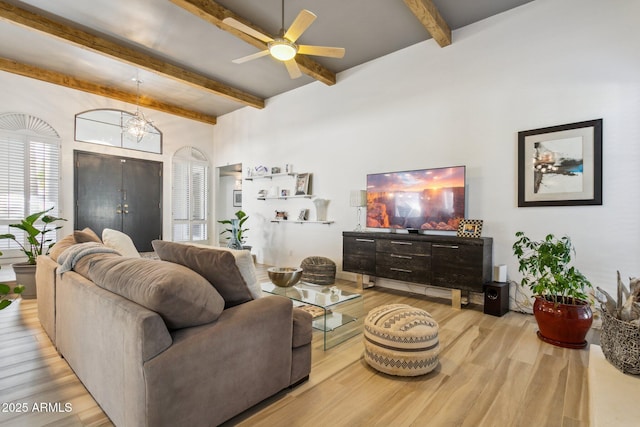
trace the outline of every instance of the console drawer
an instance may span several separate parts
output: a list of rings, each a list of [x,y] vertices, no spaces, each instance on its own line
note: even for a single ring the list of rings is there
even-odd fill
[[[402,254],[431,254],[431,242],[424,242],[410,241],[398,239],[376,239],[376,251],[380,252]]]

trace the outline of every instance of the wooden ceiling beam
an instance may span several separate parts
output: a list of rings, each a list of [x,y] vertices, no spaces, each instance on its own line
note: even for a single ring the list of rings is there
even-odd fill
[[[267,50],[267,44],[229,26],[221,22],[226,18],[231,17],[253,29],[263,34],[275,37],[253,23],[229,10],[212,0],[170,0],[171,2],[210,23],[250,44],[260,50]],[[336,77],[334,73],[310,58],[304,55],[296,56],[296,60],[301,71],[311,77],[328,85],[334,85],[336,82]]]
[[[224,84],[204,76],[174,65],[135,49],[53,20],[29,11],[17,7],[0,0],[0,18],[30,29],[36,30],[96,53],[104,55],[154,73],[225,98],[237,102],[260,109],[264,107],[264,99]]]
[[[215,116],[201,113],[187,109],[145,96],[141,96],[138,100],[137,94],[116,89],[115,88],[94,83],[54,71],[22,63],[9,59],[0,57],[0,70],[54,84],[117,100],[122,101],[193,120],[213,125],[215,125],[217,120]]]
[[[451,31],[448,25],[439,12],[432,0],[404,0],[404,2],[427,30],[438,44],[442,47],[449,46],[452,42]]]

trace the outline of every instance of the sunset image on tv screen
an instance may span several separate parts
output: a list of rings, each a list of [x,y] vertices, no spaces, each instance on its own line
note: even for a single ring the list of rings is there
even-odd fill
[[[465,166],[372,174],[367,175],[367,227],[376,228],[396,228],[455,231],[460,221],[465,216]]]

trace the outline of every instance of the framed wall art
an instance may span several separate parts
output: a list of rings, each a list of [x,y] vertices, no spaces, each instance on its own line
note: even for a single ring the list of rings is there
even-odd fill
[[[242,205],[242,190],[233,190],[233,207],[241,207]]]
[[[602,205],[602,119],[588,121],[518,132],[518,207],[548,206]]]
[[[296,182],[295,195],[309,195],[309,184],[310,174],[308,173],[300,173],[302,174],[298,174],[296,178]]]
[[[483,224],[483,220],[462,219],[459,224],[457,232],[457,237],[463,237],[480,238]]]

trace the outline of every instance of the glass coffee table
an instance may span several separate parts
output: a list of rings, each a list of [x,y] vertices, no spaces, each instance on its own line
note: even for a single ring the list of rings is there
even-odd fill
[[[270,282],[261,283],[262,291],[271,294],[284,296],[294,301],[294,306],[301,307],[313,315],[313,328],[323,332],[324,344],[324,351],[356,335],[362,331],[364,307],[362,295],[357,293],[345,290],[337,286],[322,286],[300,282],[295,286],[287,288],[279,287]]]

